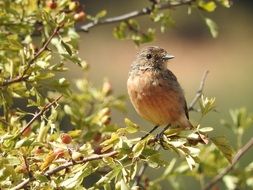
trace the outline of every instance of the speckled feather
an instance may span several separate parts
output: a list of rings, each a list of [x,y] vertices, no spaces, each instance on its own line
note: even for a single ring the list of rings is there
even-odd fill
[[[157,47],[150,47],[143,50],[137,54],[137,58],[133,63],[130,70],[128,79],[127,84],[129,96],[132,103],[137,112],[141,116],[145,119],[157,125],[178,125],[182,127],[188,128],[192,127],[188,119],[189,118],[186,103],[184,96],[183,90],[178,82],[176,77],[171,71],[167,69],[166,62],[161,59],[161,57],[168,53],[164,49]],[[154,60],[147,60],[147,54],[152,54]]]

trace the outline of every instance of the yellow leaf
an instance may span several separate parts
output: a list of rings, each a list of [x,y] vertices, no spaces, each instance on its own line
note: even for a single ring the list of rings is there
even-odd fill
[[[211,1],[208,2],[200,1],[198,5],[199,7],[208,12],[212,12],[216,9],[216,5],[215,2]]]

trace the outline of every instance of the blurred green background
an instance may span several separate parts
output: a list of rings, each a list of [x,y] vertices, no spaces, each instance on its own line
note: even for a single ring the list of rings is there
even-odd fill
[[[185,91],[186,99],[190,102],[195,95],[196,91],[199,87],[200,80],[205,70],[211,70],[205,86],[205,95],[212,97],[216,97],[217,103],[217,112],[209,114],[209,116],[200,121],[203,126],[210,126],[215,128],[215,133],[223,134],[230,138],[231,143],[234,144],[232,133],[220,124],[221,118],[229,119],[229,109],[233,109],[241,107],[246,107],[249,111],[253,111],[253,89],[252,85],[253,79],[253,6],[253,1],[234,1],[234,5],[229,9],[218,7],[214,13],[210,14],[195,10],[192,10],[192,14],[188,16],[186,7],[179,7],[170,11],[176,25],[171,27],[163,34],[159,33],[158,27],[155,41],[142,46],[156,45],[163,47],[176,57],[169,63],[168,68],[172,70],[176,75]],[[89,33],[80,33],[80,51],[81,57],[89,63],[90,69],[85,75],[96,85],[101,85],[105,77],[109,78],[113,86],[114,91],[117,95],[122,94],[127,95],[126,84],[129,68],[139,48],[135,46],[133,42],[129,41],[120,41],[115,39],[112,34],[112,29],[116,24],[98,26],[91,29]],[[145,7],[149,4],[149,0],[130,0],[126,1],[122,0],[115,1],[109,0],[87,0],[83,2],[85,6],[85,11],[89,14],[95,14],[102,9],[106,9],[108,13],[108,17],[115,16]],[[152,125],[146,122],[137,115],[127,98],[128,113],[124,114],[114,114],[113,120],[123,125],[124,118],[128,117],[142,126],[145,126],[147,131],[151,129]],[[217,24],[219,28],[219,36],[215,39],[212,38],[203,20],[203,15],[212,18]],[[70,75],[71,79],[80,78],[85,74],[77,67],[70,65],[71,69]],[[147,15],[138,19],[143,27],[148,27],[151,23]],[[199,114],[195,113],[189,113],[193,123],[199,120]],[[248,155],[242,159],[245,163],[252,160],[252,150]],[[252,135],[253,131],[252,128],[245,138],[244,142]]]

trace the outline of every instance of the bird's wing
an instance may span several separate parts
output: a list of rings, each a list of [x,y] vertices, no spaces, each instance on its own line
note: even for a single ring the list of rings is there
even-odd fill
[[[185,114],[187,118],[188,120],[189,118],[189,116],[187,104],[186,100],[184,98],[184,108]]]
[[[182,90],[182,96],[184,103],[184,108],[185,114],[187,118],[188,119],[189,119],[189,115],[188,110],[187,103],[183,94],[183,91],[180,85],[177,80],[176,76],[168,69],[167,68],[165,76],[170,80],[177,82],[173,84],[177,84],[179,89]]]

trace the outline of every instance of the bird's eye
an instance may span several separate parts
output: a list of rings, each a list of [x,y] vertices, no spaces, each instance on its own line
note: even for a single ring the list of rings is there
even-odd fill
[[[152,55],[151,54],[147,54],[146,57],[147,59],[151,59],[152,57]]]

